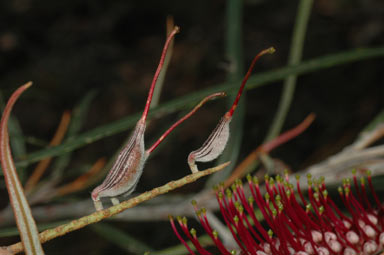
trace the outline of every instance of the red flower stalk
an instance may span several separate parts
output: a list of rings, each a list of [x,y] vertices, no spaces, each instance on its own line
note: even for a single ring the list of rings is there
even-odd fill
[[[216,194],[222,216],[236,243],[241,254],[270,255],[308,255],[317,254],[364,255],[377,254],[384,249],[384,230],[383,207],[373,187],[370,174],[368,171],[368,185],[373,199],[368,198],[364,177],[359,184],[354,173],[353,180],[356,192],[352,192],[351,181],[347,179],[343,181],[343,185],[338,189],[341,200],[347,209],[347,213],[343,213],[329,196],[323,178],[314,180],[308,175],[308,192],[306,199],[300,188],[298,177],[296,194],[292,184],[288,182],[288,175],[282,177],[278,176],[274,179],[266,176],[266,195],[262,196],[257,178],[248,177],[248,185],[252,196],[246,199],[242,182],[238,180],[231,188],[226,190],[221,186],[216,189]],[[192,249],[183,238],[170,216],[172,227],[178,238],[186,247],[190,254],[234,254],[234,251],[228,250],[218,237],[217,232],[211,228],[204,209],[198,209],[194,203],[195,209],[199,220],[204,229],[211,238],[218,253],[213,253],[202,246],[196,237],[195,229],[192,236],[189,232],[186,219],[182,220],[179,224],[184,233],[196,248]],[[255,214],[256,207],[261,210],[265,223],[261,224]],[[375,206],[371,204],[371,200],[375,201]],[[264,229],[267,223],[269,230]]]
[[[193,174],[198,171],[197,166],[195,162],[209,162],[215,159],[222,154],[226,146],[230,134],[229,127],[233,114],[236,109],[244,88],[247,82],[258,59],[262,56],[268,53],[271,54],[275,52],[275,49],[272,47],[262,51],[255,56],[243,80],[233,104],[230,109],[221,119],[215,128],[207,139],[200,148],[191,152],[188,157],[188,163]]]
[[[151,153],[164,139],[173,129],[191,116],[204,104],[208,101],[220,97],[225,96],[224,92],[215,93],[206,97],[192,110],[182,118],[171,126],[148,150],[145,150],[144,143],[144,134],[146,126],[146,121],[153,95],[155,86],[160,73],[163,66],[167,51],[170,44],[175,35],[179,31],[179,27],[175,27],[168,37],[165,43],[158,67],[153,78],[144,110],[142,116],[137,123],[136,126],[127,143],[121,151],[103,182],[93,190],[91,196],[95,206],[96,210],[102,210],[103,206],[100,198],[105,197],[109,197],[111,200],[113,205],[119,204],[117,197],[124,194],[128,195],[133,192],[138,182],[143,170],[144,165],[148,157]]]

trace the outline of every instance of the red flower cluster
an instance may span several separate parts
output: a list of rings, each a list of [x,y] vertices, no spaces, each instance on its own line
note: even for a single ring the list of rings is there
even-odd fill
[[[222,216],[228,228],[237,244],[241,254],[270,255],[289,255],[293,254],[302,255],[319,254],[323,255],[332,254],[354,255],[361,254],[376,254],[383,249],[384,241],[382,206],[373,188],[370,172],[368,178],[369,190],[367,191],[364,178],[361,179],[359,184],[355,174],[353,178],[355,193],[351,192],[351,180],[347,179],[343,181],[343,185],[338,189],[341,200],[346,209],[347,213],[342,212],[328,194],[323,178],[319,180],[314,180],[308,175],[308,190],[306,199],[301,191],[298,178],[295,193],[294,185],[288,182],[288,174],[283,178],[278,176],[274,179],[267,176],[265,182],[266,194],[262,196],[257,178],[248,177],[248,184],[252,196],[247,199],[244,193],[244,187],[239,180],[233,185],[231,190],[220,187],[216,188],[216,194]],[[191,249],[178,231],[172,217],[170,217],[173,230],[179,239],[186,247],[190,254],[196,254],[194,250],[203,255],[213,254],[201,245],[194,229],[189,230],[186,218],[177,217],[177,219],[182,231],[191,241],[196,249]],[[194,206],[201,224],[210,237],[221,254],[228,255],[236,253],[227,249],[219,238],[217,233],[210,225],[204,209],[198,209]],[[268,231],[262,226],[255,213],[258,208],[270,229]],[[368,191],[371,193],[376,206],[372,205],[367,195]]]

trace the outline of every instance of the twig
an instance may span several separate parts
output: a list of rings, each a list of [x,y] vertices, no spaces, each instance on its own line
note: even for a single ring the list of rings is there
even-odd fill
[[[361,134],[360,138],[352,145],[351,149],[355,150],[359,150],[367,147],[384,136],[384,122],[383,124],[377,125],[375,129],[370,131],[366,131],[362,133]]]
[[[143,202],[153,198],[159,195],[163,194],[187,184],[193,182],[202,177],[213,173],[223,169],[224,168],[229,165],[230,161],[220,165],[209,169],[192,174],[186,176],[178,180],[170,182],[162,186],[155,188],[150,191],[143,193],[138,196],[111,207],[104,210],[95,212],[91,214],[72,221],[66,224],[64,224],[55,228],[46,230],[39,234],[40,242],[43,243],[68,233],[82,228],[90,224],[92,224],[117,214],[127,209],[135,206]],[[21,242],[8,246],[9,251],[15,254],[23,251],[23,247]]]
[[[346,153],[343,151],[331,157],[326,160],[307,169],[310,174],[317,176],[326,176],[330,175],[333,177],[340,175],[347,170],[351,170],[352,168],[361,167],[365,162],[380,160],[384,160],[384,145],[377,146],[357,151],[350,151]]]

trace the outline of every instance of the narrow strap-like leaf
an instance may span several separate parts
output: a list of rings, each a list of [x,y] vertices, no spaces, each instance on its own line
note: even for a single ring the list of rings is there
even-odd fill
[[[12,205],[17,224],[25,251],[27,255],[31,254],[36,255],[44,254],[39,238],[38,230],[35,222],[32,216],[31,210],[27,201],[22,187],[20,183],[12,157],[9,142],[7,123],[13,106],[17,99],[26,89],[32,85],[32,83],[28,82],[13,93],[6,106],[3,113],[0,125],[0,158],[2,167],[11,204]]]

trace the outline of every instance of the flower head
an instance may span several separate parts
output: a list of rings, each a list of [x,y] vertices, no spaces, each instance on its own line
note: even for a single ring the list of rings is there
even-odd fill
[[[308,189],[306,198],[301,190],[298,176],[296,183],[296,192],[293,184],[289,183],[288,173],[283,177],[277,176],[273,178],[265,175],[265,196],[261,192],[258,179],[248,176],[248,185],[251,195],[247,200],[244,190],[244,186],[239,180],[229,189],[224,190],[223,186],[216,188],[216,195],[222,216],[238,247],[240,254],[272,255],[288,255],[292,254],[303,255],[319,254],[323,255],[332,254],[354,255],[361,254],[374,254],[383,249],[384,239],[382,208],[381,203],[373,187],[369,171],[367,181],[370,190],[366,190],[366,178],[361,178],[360,184],[354,172],[352,181],[348,179],[344,180],[338,191],[346,210],[342,211],[328,194],[323,177],[317,180],[308,175]],[[200,244],[194,229],[189,230],[186,218],[177,218],[180,228],[187,238],[191,240],[195,247],[196,253],[189,247],[177,229],[171,216],[171,224],[175,233],[191,254],[213,254]],[[232,254],[236,252],[228,250],[218,236],[217,232],[213,230],[208,220],[204,209],[199,209],[194,205],[199,221],[221,254]],[[255,214],[256,210],[260,210],[264,223],[260,222]],[[373,201],[377,205],[373,205],[367,195],[369,191],[372,195]],[[355,187],[354,194],[351,186]]]

